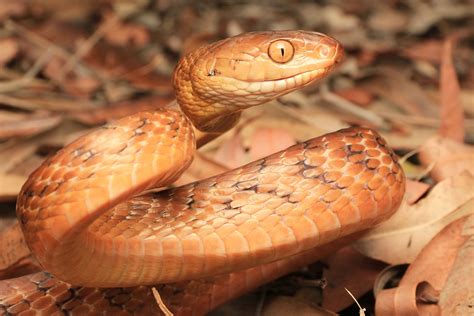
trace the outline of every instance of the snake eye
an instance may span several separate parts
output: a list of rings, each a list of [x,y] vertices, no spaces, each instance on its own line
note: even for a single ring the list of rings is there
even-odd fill
[[[288,41],[286,40],[278,40],[271,43],[268,49],[268,54],[270,58],[274,61],[278,63],[285,63],[289,61],[293,58],[294,54],[294,48],[292,44]]]
[[[321,44],[316,48],[316,50],[321,59],[322,58],[328,58],[330,53],[330,49],[327,45]]]

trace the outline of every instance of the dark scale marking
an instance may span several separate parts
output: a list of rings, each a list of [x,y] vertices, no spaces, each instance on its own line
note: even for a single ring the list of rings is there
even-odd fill
[[[329,184],[335,182],[336,180],[327,179],[326,177],[328,176],[328,172],[324,172],[317,178],[323,181],[325,183]]]
[[[132,137],[134,137],[145,134],[145,132],[144,132],[139,128],[138,128],[134,130],[133,133]],[[125,147],[121,149],[118,153],[119,153],[127,148],[127,146],[125,143]]]
[[[27,214],[21,214],[20,219],[20,223],[21,221],[22,226],[25,226],[26,225],[28,221],[26,216],[25,215]]]
[[[67,291],[69,294],[69,296],[61,301],[55,300],[55,304],[58,308],[60,310],[65,313],[70,314],[68,310],[66,309],[62,306],[72,301],[77,300],[77,297],[78,293],[75,288],[70,287]]]
[[[114,130],[118,128],[118,126],[112,125],[105,125],[100,128],[102,129],[110,129]]]
[[[380,146],[385,148],[386,147],[386,143],[381,137],[377,136],[375,139],[376,141]]]
[[[149,122],[148,118],[143,118],[142,120],[141,118],[139,125],[138,124],[137,129],[144,127],[145,125],[149,123]]]
[[[79,146],[81,147],[76,148],[73,152],[74,157],[78,157],[82,155],[84,151],[84,147],[83,146]]]
[[[28,190],[23,194],[28,198],[32,198],[31,197],[35,196],[35,194],[33,190],[30,189]]]
[[[353,147],[353,144],[348,145],[344,146],[345,151],[348,155],[349,156],[355,155],[356,154],[360,154],[364,152],[364,150],[355,150],[351,147]]]
[[[45,193],[49,186],[49,184],[45,184],[47,185],[44,185],[42,189],[39,193],[40,198],[41,197],[44,197]]]
[[[86,162],[95,156],[96,154],[93,150],[89,150],[85,152],[84,151],[83,156],[86,156],[82,158],[84,159],[83,162]]]

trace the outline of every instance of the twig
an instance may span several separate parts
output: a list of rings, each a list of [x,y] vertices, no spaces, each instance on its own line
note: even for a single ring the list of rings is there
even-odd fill
[[[266,302],[267,290],[267,286],[263,286],[259,300],[255,310],[255,316],[259,316],[263,315],[263,311],[265,300]]]
[[[91,36],[80,45],[73,55],[69,56],[59,76],[60,80],[64,78],[78,63],[97,43],[104,35],[108,29],[116,23],[118,19],[115,15],[112,18],[98,28],[96,30]]]
[[[344,287],[344,288],[354,301],[357,305],[359,308],[359,316],[365,316],[365,313],[366,309],[361,307],[361,306],[357,300],[354,296],[348,289]]]
[[[24,38],[33,44],[45,50],[48,49],[55,55],[68,60],[71,58],[71,54],[65,49],[57,45],[45,38],[31,31],[17,23],[11,20],[6,20],[4,24],[5,28],[10,31]],[[100,75],[94,70],[84,64],[79,64],[80,67],[89,73],[93,74],[97,80],[98,78],[101,82],[103,81]]]
[[[343,98],[329,91],[328,87],[326,85],[322,85],[320,90],[322,99],[336,106],[344,111],[348,112],[369,122],[378,128],[387,130],[389,127],[386,121],[378,115],[370,111],[366,110]]]
[[[162,300],[160,295],[158,291],[155,287],[152,287],[152,292],[157,303],[162,312],[167,316],[173,316],[173,314],[166,306]]]
[[[0,93],[3,93],[16,90],[24,87],[30,84],[49,59],[51,56],[51,50],[48,48],[36,61],[30,69],[20,78],[5,82],[0,82]]]
[[[35,99],[29,98],[23,98],[15,96],[11,96],[6,94],[0,94],[0,103],[9,105],[23,109],[32,110],[42,109],[52,111],[60,111],[77,110],[78,108],[85,109],[89,109],[96,108],[96,105],[90,102],[79,100],[73,100],[62,98],[39,98]]]

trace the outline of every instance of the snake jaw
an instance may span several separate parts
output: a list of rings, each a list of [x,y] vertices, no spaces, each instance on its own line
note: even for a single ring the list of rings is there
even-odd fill
[[[342,59],[343,53],[342,46],[335,40],[321,33],[300,31],[279,31],[277,32],[262,32],[248,33],[224,40],[202,47],[182,58],[175,71],[174,80],[177,100],[183,110],[197,128],[204,131],[213,131],[217,128],[222,131],[216,118],[237,113],[246,108],[268,102],[278,97],[310,84],[325,77],[336,64]],[[274,61],[269,54],[269,46],[278,41],[286,42],[293,47],[292,56],[287,62]],[[228,129],[230,125],[226,124]]]

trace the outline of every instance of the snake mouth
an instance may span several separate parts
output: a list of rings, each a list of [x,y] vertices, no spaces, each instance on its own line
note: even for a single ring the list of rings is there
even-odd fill
[[[307,85],[319,79],[325,75],[332,67],[326,67],[302,72],[295,75],[276,79],[261,81],[248,82],[248,85],[245,89],[250,93],[254,93],[258,92],[263,93],[286,93]]]

